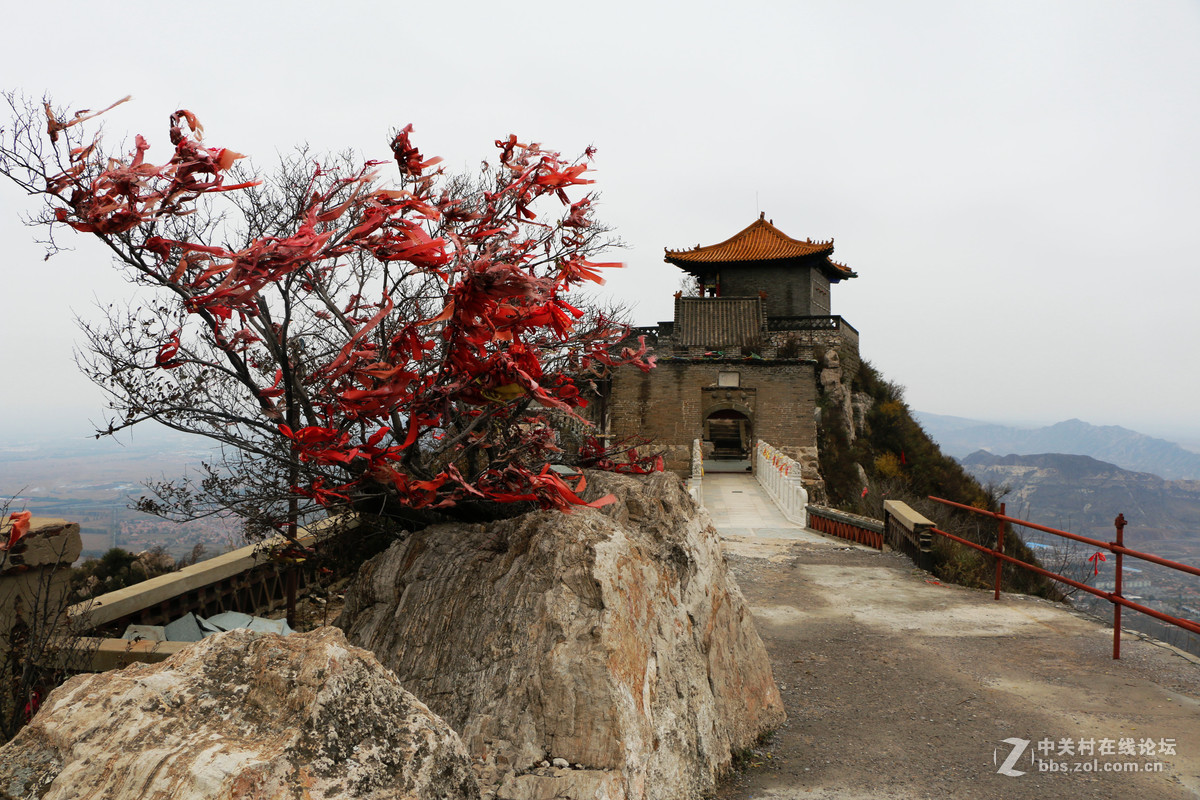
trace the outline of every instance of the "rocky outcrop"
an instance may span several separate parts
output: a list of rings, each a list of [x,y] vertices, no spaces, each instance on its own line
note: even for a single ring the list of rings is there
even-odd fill
[[[449,727],[406,691],[370,653],[347,645],[340,630],[324,627],[310,634],[283,637],[236,631],[212,636],[159,664],[75,677],[50,694],[34,721],[0,751],[0,796],[19,798],[113,798],[178,800],[220,798],[302,799],[345,798],[478,798],[478,786],[461,741]]]
[[[363,565],[339,622],[352,642],[375,651],[407,687],[458,730],[476,763],[485,794],[503,798],[690,798],[709,792],[735,752],[785,719],[767,656],[740,591],[727,570],[716,532],[673,474],[659,473],[641,478],[589,472],[588,498],[614,492],[619,501],[599,510],[584,508],[571,513],[537,512],[486,526],[450,525],[425,529]]]
[[[824,442],[832,436],[844,440],[844,446],[848,448],[860,436],[867,434],[866,417],[870,410],[872,401],[869,395],[851,391],[861,366],[856,350],[851,358],[844,361],[837,350],[828,348],[819,357],[818,386],[820,402],[816,410],[817,429],[826,432],[819,435],[818,442]],[[809,477],[809,469],[804,470],[805,487],[814,503],[822,505],[830,502],[824,474],[818,459],[814,469],[817,473],[815,478]],[[855,494],[867,484],[864,468],[856,463],[854,477],[858,483]]]
[[[870,394],[863,392],[853,392],[850,396],[852,420],[852,429],[859,435],[867,435],[867,417],[874,406],[874,401]]]
[[[824,496],[824,482],[820,470],[818,447],[813,447],[803,447],[787,448],[789,456],[800,464],[802,481],[805,487],[810,493],[819,489],[821,496]]]
[[[50,653],[63,653],[57,630],[60,616],[68,605],[70,565],[80,556],[82,545],[79,525],[62,519],[31,517],[28,521],[28,530],[6,552],[0,553],[0,740],[12,735],[24,720],[32,692],[46,679],[45,673],[36,666],[50,660]],[[0,542],[8,543],[12,534],[13,518],[0,513]],[[64,656],[64,660],[74,663],[76,658]]]
[[[135,569],[138,569],[148,577],[152,577],[176,571],[178,567],[176,560],[161,547],[148,550],[144,550],[136,554]]]
[[[8,551],[3,559],[2,570],[5,575],[25,572],[40,567],[55,567],[69,565],[79,558],[82,548],[79,524],[56,518],[30,517],[27,532]],[[6,541],[9,537],[11,521],[6,520],[0,529]]]
[[[857,433],[855,425],[848,376],[844,375],[839,355],[836,350],[830,349],[823,354],[818,379],[820,390],[829,407],[836,415],[836,421],[828,421],[842,426],[850,442],[855,440]]]

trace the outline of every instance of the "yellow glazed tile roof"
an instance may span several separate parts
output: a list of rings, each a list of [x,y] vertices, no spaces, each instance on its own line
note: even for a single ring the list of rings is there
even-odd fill
[[[685,250],[665,250],[664,260],[685,269],[704,264],[713,264],[791,259],[814,255],[824,255],[828,257],[833,251],[833,241],[818,242],[792,239],[777,228],[761,214],[759,219],[743,230],[726,240],[717,244]],[[855,277],[855,273],[849,268],[827,258],[823,266],[836,276],[844,278]]]

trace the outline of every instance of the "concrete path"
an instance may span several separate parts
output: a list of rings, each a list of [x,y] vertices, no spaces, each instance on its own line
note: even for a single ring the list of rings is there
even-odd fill
[[[1200,666],[1194,658],[1131,633],[1124,638],[1121,661],[1111,659],[1111,630],[1059,604],[1014,594],[995,602],[990,592],[941,584],[897,554],[877,552],[797,528],[780,518],[755,481],[738,476],[705,476],[705,502],[725,542],[731,568],[750,604],[784,699],[789,721],[768,741],[745,756],[743,771],[721,788],[717,798],[913,799],[918,798],[1200,798]]]
[[[816,542],[829,542],[836,541],[796,525],[786,519],[763,488],[752,476],[741,474],[706,474],[704,478],[704,503],[729,552],[768,558],[786,552],[790,543],[799,541]]]

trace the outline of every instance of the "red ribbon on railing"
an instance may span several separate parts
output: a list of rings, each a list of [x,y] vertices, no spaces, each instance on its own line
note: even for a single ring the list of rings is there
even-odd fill
[[[1106,557],[1104,553],[1099,550],[1087,559],[1094,564],[1094,575],[1098,575],[1099,569],[1099,563],[1102,561],[1106,561]]]

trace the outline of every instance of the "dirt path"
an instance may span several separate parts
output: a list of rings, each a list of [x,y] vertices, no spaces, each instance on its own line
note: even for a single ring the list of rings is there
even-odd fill
[[[900,555],[877,553],[804,534],[803,540],[759,536],[742,528],[726,538],[727,554],[768,649],[789,717],[784,727],[745,760],[745,768],[721,788],[718,798],[863,798],[1187,798],[1200,796],[1200,664],[1168,649],[1126,635],[1120,661],[1111,660],[1111,631],[1056,604],[1016,595],[993,601],[991,593],[938,584]],[[1030,742],[1009,770],[1025,774],[1009,776],[998,771],[1014,748],[1007,738]],[[1067,771],[1041,772],[1034,758],[1065,764]],[[1102,752],[1122,747],[1121,739],[1134,741],[1134,755]],[[1126,763],[1161,772],[1111,772]],[[1156,746],[1153,756],[1136,752],[1147,739]],[[1174,754],[1160,752],[1161,740],[1174,740]],[[1042,741],[1053,740],[1054,753],[1038,753]],[[1093,747],[1091,755],[1079,755],[1080,740]],[[1076,753],[1059,753],[1068,741]]]

